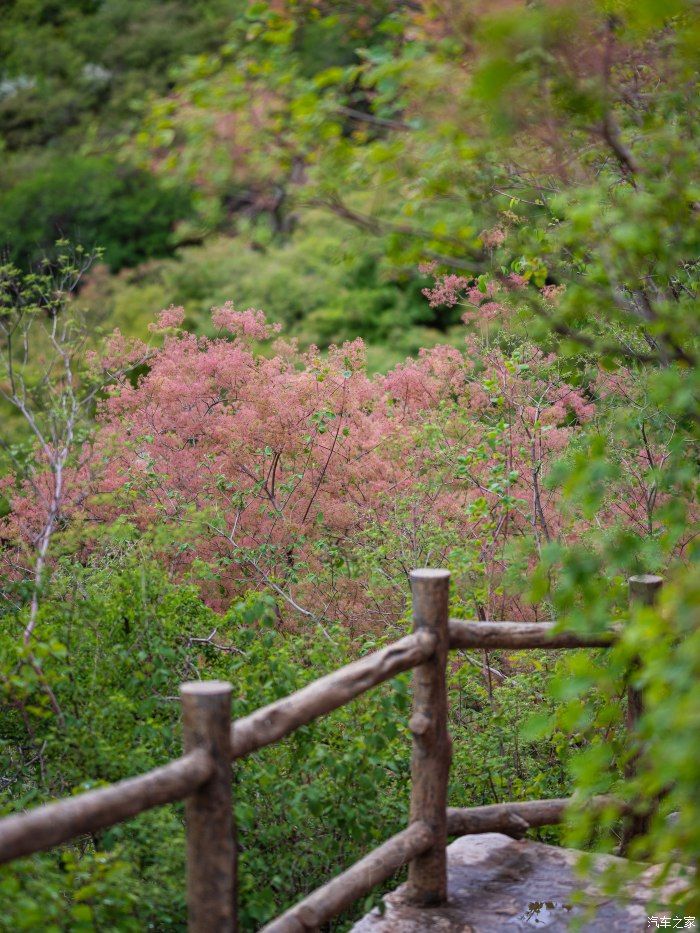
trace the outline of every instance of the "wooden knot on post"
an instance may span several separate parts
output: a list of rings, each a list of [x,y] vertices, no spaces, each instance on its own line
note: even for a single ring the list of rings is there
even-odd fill
[[[410,574],[413,602],[413,620],[415,633],[430,633],[435,639],[435,650],[431,657],[413,671],[413,710],[409,725],[413,738],[411,765],[412,781],[410,823],[423,822],[433,834],[433,845],[410,862],[407,895],[408,902],[421,906],[443,904],[447,898],[446,848],[447,842],[447,789],[451,752],[451,746],[447,728],[447,702],[446,669],[449,640],[448,624],[449,570],[419,569]]]
[[[201,747],[211,756],[214,766],[212,776],[186,800],[185,809],[187,844],[187,896],[189,933],[234,933],[236,928],[235,891],[235,852],[231,789],[231,684],[220,681],[185,683],[180,688],[183,722],[183,734],[185,753]]]
[[[427,716],[422,713],[416,713],[409,719],[409,730],[415,735],[422,735],[431,727],[431,721]]]

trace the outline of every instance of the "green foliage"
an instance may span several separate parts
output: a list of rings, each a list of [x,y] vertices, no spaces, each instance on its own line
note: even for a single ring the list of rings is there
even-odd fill
[[[136,895],[133,889],[135,880],[130,867],[111,852],[88,851],[80,853],[73,849],[67,849],[58,856],[39,856],[15,873],[4,872],[0,877],[0,903],[3,907],[3,929],[31,932],[40,928],[55,933],[64,929],[82,933],[103,929],[119,930],[129,933],[143,929],[136,916]]]
[[[426,280],[387,267],[380,254],[368,248],[362,235],[318,211],[307,215],[291,237],[282,243],[271,237],[262,222],[234,238],[213,238],[201,247],[180,249],[175,259],[150,264],[132,272],[124,270],[118,278],[96,274],[86,287],[83,301],[92,307],[99,302],[109,321],[129,335],[145,337],[148,325],[160,309],[172,303],[186,307],[188,328],[205,333],[210,327],[210,308],[222,305],[233,294],[237,308],[263,307],[269,320],[283,323],[285,336],[297,336],[303,345],[314,343],[323,347],[362,336],[370,346],[370,364],[373,369],[386,369],[420,348],[447,341],[461,342],[462,334],[455,315],[439,327],[419,288]]]
[[[577,430],[546,481],[562,497],[569,529],[541,542],[513,541],[503,548],[504,579],[495,589],[584,632],[621,624],[622,642],[609,653],[566,655],[550,693],[547,659],[492,653],[477,678],[482,659],[466,655],[450,676],[455,754],[450,802],[462,804],[576,792],[581,800],[565,837],[576,846],[615,849],[622,821],[614,806],[600,820],[586,802],[592,794],[611,792],[643,812],[658,799],[659,813],[631,853],[666,865],[697,862],[700,851],[697,759],[699,662],[696,515],[699,342],[697,88],[698,16],[691,0],[498,5],[482,14],[460,6],[373,4],[164,3],[15,0],[0,35],[0,135],[11,157],[0,197],[0,235],[15,262],[29,263],[62,232],[104,247],[112,270],[173,251],[173,223],[188,217],[195,246],[117,277],[95,275],[83,298],[107,307],[113,323],[139,336],[160,306],[186,304],[190,329],[202,330],[207,309],[228,299],[260,308],[307,344],[366,337],[376,369],[456,333],[454,326],[466,309],[485,345],[508,351],[535,342],[597,408],[593,420]],[[110,781],[161,762],[178,751],[176,685],[191,675],[229,677],[236,686],[236,713],[243,713],[370,648],[373,635],[354,641],[338,626],[298,635],[276,631],[268,603],[249,600],[216,617],[188,587],[174,588],[149,566],[109,569],[113,551],[105,544],[100,570],[65,565],[43,607],[33,660],[18,644],[24,607],[3,616],[4,747],[15,778],[5,791],[8,811],[101,779]],[[407,789],[404,678],[238,767],[236,809],[244,843],[241,877],[245,927],[251,929],[404,823]],[[0,890],[12,928],[30,929],[39,915],[50,928],[182,928],[182,810],[170,806],[103,834],[89,844],[37,857],[3,873]],[[466,543],[444,522],[422,520],[411,541],[423,553],[445,555],[468,609],[485,594],[484,556],[491,532],[485,494],[496,496],[507,513],[522,506],[505,446],[511,434],[498,386],[485,384],[491,432],[465,452],[439,412],[420,436],[433,455],[421,488],[425,502],[440,485],[465,483],[474,464],[487,464],[486,493],[470,504],[469,519],[485,528]],[[369,531],[348,572],[379,580],[386,555],[402,552],[401,532],[378,525]],[[668,579],[659,608],[631,611],[624,579],[638,571],[660,572]],[[451,302],[428,309],[416,265],[435,261],[437,274],[461,274]],[[624,728],[626,685],[642,690],[646,710],[636,731]],[[465,288],[497,297],[500,308],[489,320],[464,299]],[[133,170],[102,155],[116,134]],[[67,722],[61,732],[46,687],[55,692]],[[395,514],[405,521],[416,504],[396,497]],[[223,650],[197,641],[215,629]],[[697,881],[684,906],[697,912]],[[200,243],[215,228],[229,235]],[[53,144],[40,159],[32,147]],[[633,517],[618,521],[611,505]],[[476,419],[463,411],[465,432]]]
[[[59,4],[46,0],[12,0],[4,5],[0,42],[0,151],[4,152],[0,202],[0,250],[25,267],[41,257],[58,237],[69,237],[91,248],[102,247],[112,270],[173,251],[172,225],[190,214],[192,195],[190,185],[157,184],[149,167],[139,169],[110,157],[123,133],[128,134],[148,92],[166,93],[170,68],[183,57],[217,47],[223,26],[237,7],[235,0],[202,0],[155,3],[148,0],[71,0]]]
[[[50,252],[57,238],[67,238],[80,242],[89,250],[100,246],[111,269],[115,271],[125,265],[133,265],[150,257],[168,254],[174,248],[173,225],[189,211],[189,197],[182,189],[163,186],[145,172],[118,163],[109,157],[85,158],[74,156],[52,163],[0,194],[0,243],[9,260],[26,268],[36,263]]]
[[[76,414],[93,386],[80,351],[84,348],[85,328],[79,314],[70,314],[68,310],[85,273],[99,255],[60,240],[56,242],[53,259],[46,258],[32,271],[24,271],[9,262],[0,261],[0,409],[2,420],[0,435],[0,470],[9,469],[15,482],[20,482],[29,476],[36,456],[42,461],[65,432],[68,395],[74,394],[70,372],[76,373],[75,363],[80,371],[83,390]],[[85,422],[78,428],[77,416],[70,430],[80,440],[84,439]],[[10,512],[8,499],[4,495],[0,504],[0,513],[6,516]],[[40,450],[40,443],[34,447],[32,441],[47,440],[50,435],[51,441]],[[55,365],[64,350],[63,366]]]
[[[234,684],[233,716],[242,716],[385,642],[369,635],[353,644],[341,626],[295,635],[278,631],[273,601],[255,594],[218,616],[205,606],[192,588],[170,585],[153,565],[124,556],[130,546],[115,544],[112,569],[80,569],[68,561],[55,576],[53,594],[41,608],[41,640],[33,649],[65,715],[65,731],[51,713],[47,695],[16,638],[19,619],[10,611],[1,618],[1,688],[4,708],[2,754],[8,765],[3,799],[6,812],[37,804],[48,797],[112,782],[163,763],[179,753],[177,688],[181,680],[224,677]],[[279,743],[236,765],[234,803],[241,849],[239,877],[243,930],[253,930],[406,824],[409,788],[408,677],[404,675]],[[90,840],[15,863],[0,872],[0,907],[8,928],[30,930],[39,915],[56,929],[184,929],[184,841],[181,806],[167,806],[97,834]],[[450,800],[456,806],[562,792],[554,748],[518,736],[529,712],[543,708],[548,667],[544,659],[532,659],[521,671],[508,672],[507,689],[488,690],[468,662],[456,668],[451,685],[452,725],[455,743]],[[508,663],[500,652],[490,657],[492,667]],[[32,726],[28,745],[25,724]]]
[[[169,68],[184,55],[215,47],[232,5],[228,0],[199,0],[189,3],[175,1],[154,3],[147,0],[67,0],[58,4],[49,0],[12,0],[3,6],[3,27],[0,33],[0,138],[8,149],[19,150],[56,141],[87,125],[96,114],[114,131],[114,122],[131,117],[134,108],[150,87],[161,92],[167,89]]]

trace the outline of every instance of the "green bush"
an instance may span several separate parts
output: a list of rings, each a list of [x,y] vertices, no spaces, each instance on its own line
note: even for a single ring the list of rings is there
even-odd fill
[[[185,56],[215,49],[221,41],[222,30],[240,5],[233,0],[169,0],[155,3],[148,0],[61,0],[8,0],[2,5],[3,19],[0,35],[0,140],[11,152],[79,138],[82,142],[93,120],[100,125],[102,136],[112,137],[133,119],[137,103],[151,91],[165,93],[170,85],[170,70]],[[60,161],[62,153],[54,149],[55,158]]]
[[[183,680],[223,678],[234,685],[233,716],[242,716],[386,642],[368,634],[353,643],[341,626],[295,634],[278,631],[273,601],[256,593],[219,616],[205,606],[192,587],[170,585],[157,567],[133,562],[119,570],[79,570],[72,563],[54,582],[55,592],[41,609],[42,642],[33,647],[66,718],[63,730],[51,711],[45,690],[19,644],[15,613],[0,616],[0,688],[3,708],[0,749],[8,779],[0,801],[6,813],[133,775],[166,762],[180,753],[178,686]],[[240,850],[239,883],[242,930],[254,930],[406,825],[410,784],[409,676],[404,675],[236,765],[234,799]],[[35,930],[40,917],[49,930],[181,930],[185,929],[183,806],[162,807],[70,845],[11,864],[0,871],[0,914],[8,930]],[[560,773],[552,768],[553,748],[520,740],[518,735],[530,709],[542,709],[547,670],[527,669],[508,677],[509,690],[494,699],[468,662],[453,670],[450,690],[454,755],[449,802],[458,806],[536,794],[554,796],[562,790]],[[215,627],[221,649],[191,639],[208,637]],[[346,922],[376,902],[377,892],[345,918]],[[386,637],[404,634],[404,622]],[[491,664],[501,664],[499,653],[492,654]]]
[[[299,338],[302,345],[315,344],[321,347],[361,337],[368,343],[371,370],[385,370],[421,349],[439,343],[464,341],[457,308],[445,325],[438,326],[435,314],[419,291],[428,282],[413,270],[401,274],[386,268],[380,253],[367,243],[365,236],[328,213],[316,211],[309,214],[287,240],[264,239],[259,225],[234,237],[213,237],[201,246],[181,248],[175,257],[122,272],[118,278],[95,274],[85,293],[87,303],[99,307],[124,334],[146,337],[148,325],[162,308],[174,304],[186,307],[188,328],[196,332],[211,332],[210,309],[232,299],[238,308],[263,308],[269,320],[283,323],[282,336]]]
[[[140,262],[150,257],[167,255],[173,248],[173,225],[190,212],[190,195],[182,189],[164,187],[146,172],[118,163],[109,157],[85,157],[75,156],[52,162],[29,177],[20,179],[14,187],[0,193],[0,244],[14,263],[27,267],[50,253],[57,238],[68,238],[80,242],[88,249],[102,247],[107,262],[112,270]]]

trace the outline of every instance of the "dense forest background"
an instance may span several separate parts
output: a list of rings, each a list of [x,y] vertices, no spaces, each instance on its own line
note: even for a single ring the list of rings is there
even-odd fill
[[[700,19],[693,0],[527,3],[181,0],[14,0],[3,5],[0,39],[0,806],[8,813],[152,768],[180,751],[177,688],[182,680],[220,677],[234,684],[234,716],[248,712],[406,631],[410,614],[408,571],[422,565],[452,571],[452,612],[464,618],[545,620],[587,633],[618,625],[622,638],[607,652],[458,654],[450,672],[453,806],[575,794],[578,802],[565,826],[538,830],[539,839],[616,852],[624,832],[623,805],[656,815],[628,854],[664,864],[696,865],[700,851],[700,663],[697,480],[700,198],[697,71]],[[405,823],[408,794],[408,680],[403,677],[235,768],[243,928],[259,926]],[[18,862],[0,872],[0,928],[10,930],[184,930],[182,807],[169,806],[62,849]],[[658,606],[629,608],[625,580],[639,571],[664,575]],[[642,690],[646,710],[632,734],[625,728],[627,686]],[[698,878],[685,870],[676,910],[698,912]],[[621,802],[595,815],[585,801],[602,792]]]

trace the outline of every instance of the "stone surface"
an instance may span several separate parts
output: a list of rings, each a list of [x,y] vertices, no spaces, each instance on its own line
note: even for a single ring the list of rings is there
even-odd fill
[[[615,899],[601,894],[595,879],[612,863],[621,861],[612,856],[596,856],[594,868],[583,885],[573,869],[581,853],[527,840],[516,840],[496,832],[460,837],[448,847],[448,904],[442,908],[424,909],[412,907],[402,902],[403,886],[386,896],[383,917],[377,908],[352,927],[352,933],[489,933],[542,930],[557,933],[570,930],[573,917],[581,917],[582,925],[578,928],[589,933],[613,933],[617,931],[640,931],[647,929],[647,903],[651,897],[649,885],[656,869],[650,867],[624,898]],[[583,888],[591,898],[588,915],[584,907],[572,905],[572,893]]]

